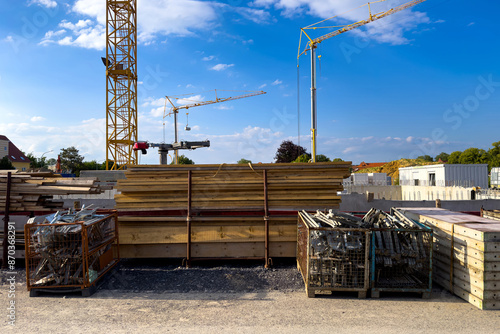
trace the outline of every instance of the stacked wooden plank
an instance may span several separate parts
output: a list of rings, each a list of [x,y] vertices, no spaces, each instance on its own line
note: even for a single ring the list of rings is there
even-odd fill
[[[53,196],[56,195],[82,194],[92,194],[102,192],[96,182],[98,180],[94,178],[79,179],[81,178],[63,178],[59,176],[47,173],[38,176],[36,173],[29,174],[17,173],[11,175],[10,212],[49,211],[53,211],[62,207],[63,202],[59,201],[54,201]],[[0,211],[4,211],[6,203],[7,174],[1,172],[0,177]]]
[[[188,204],[188,172],[191,171],[191,204],[193,209],[218,209],[231,210],[262,209],[264,205],[264,171],[267,171],[267,194],[269,202],[269,209],[321,209],[339,207],[340,197],[337,193],[343,189],[342,180],[349,175],[350,162],[340,162],[338,163],[317,163],[313,164],[301,163],[292,164],[220,165],[133,166],[128,169],[125,180],[118,180],[117,190],[122,193],[115,197],[117,210],[186,209]]]
[[[196,216],[191,218],[191,256],[197,258],[251,258],[264,257],[265,243],[265,230],[262,216],[232,216],[206,217]],[[187,254],[187,238],[186,216],[130,216],[119,217],[120,258],[185,258]],[[297,237],[296,233],[297,217],[293,216],[271,216],[269,222],[269,256],[274,257],[294,257]]]
[[[286,210],[278,215],[269,214],[268,228],[269,257],[295,257],[297,232],[297,222],[296,209],[320,209],[338,207],[340,200],[337,192],[342,190],[342,180],[349,175],[350,162],[337,163],[293,164],[221,165],[133,166],[126,171],[126,180],[118,180],[117,190],[121,193],[115,196],[116,208],[122,213],[119,220],[120,252],[121,257],[186,257],[188,247],[187,212],[192,212],[189,218],[191,227],[190,253],[193,258],[250,258],[263,257],[265,250],[265,198],[267,193],[269,210]]]
[[[486,218],[494,219],[495,220],[499,220],[500,222],[500,210],[488,210],[482,209],[481,211],[481,215]]]
[[[434,229],[433,278],[435,282],[472,304],[481,309],[487,309],[496,310],[500,309],[500,221],[472,215],[435,208],[401,208],[400,210],[408,217],[425,224]]]

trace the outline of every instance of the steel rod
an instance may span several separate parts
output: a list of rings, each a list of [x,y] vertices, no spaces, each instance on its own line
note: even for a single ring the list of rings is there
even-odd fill
[[[191,195],[192,189],[192,172],[190,169],[188,172],[188,199],[187,216],[186,220],[187,224],[187,246],[186,267],[190,268],[191,264],[191,227],[192,229],[191,223],[191,219],[192,193]]]
[[[264,169],[263,173],[264,191],[264,212],[265,234],[265,268],[269,268],[270,263],[269,254],[269,216],[268,195],[267,174],[267,170]]]

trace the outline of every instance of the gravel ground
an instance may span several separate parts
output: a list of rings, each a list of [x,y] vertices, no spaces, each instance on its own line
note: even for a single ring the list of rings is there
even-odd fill
[[[285,259],[275,261],[275,265],[269,269],[265,269],[262,261],[215,261],[195,262],[190,269],[179,265],[182,261],[176,260],[154,259],[122,259],[117,267],[100,281],[98,291],[117,290],[128,292],[160,292],[179,293],[202,292],[207,293],[220,292],[233,293],[263,291],[280,291],[284,292],[304,290],[302,278],[296,267],[295,260]],[[25,285],[26,281],[25,269],[17,268],[16,282]],[[8,274],[4,271],[0,271],[0,284],[7,284]]]
[[[275,267],[265,270],[262,262],[197,262],[189,269],[179,266],[180,261],[152,260],[124,260],[116,270],[103,280],[97,292],[89,298],[83,298],[77,294],[57,295],[45,295],[31,299],[26,289],[24,269],[18,268],[16,278],[16,325],[11,327],[4,320],[0,327],[0,332],[27,333],[126,333],[137,332],[160,333],[263,333],[284,334],[309,332],[320,333],[368,333],[372,334],[401,333],[497,333],[500,326],[500,311],[482,311],[437,287],[433,289],[432,298],[424,300],[417,295],[407,294],[382,295],[380,299],[358,299],[355,293],[336,293],[330,296],[306,297],[301,277],[293,260],[279,261],[275,261]],[[6,272],[0,271],[0,309],[5,310],[9,302]]]

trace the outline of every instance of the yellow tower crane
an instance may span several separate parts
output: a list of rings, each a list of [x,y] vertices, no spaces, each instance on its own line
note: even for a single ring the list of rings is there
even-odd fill
[[[111,0],[106,0],[106,58],[102,58],[106,69],[106,170],[124,169],[127,164],[137,164],[137,153],[133,149],[133,145],[138,136],[137,115],[137,7],[136,0],[115,1]]]
[[[357,8],[367,6],[369,11],[369,18],[365,20],[342,26],[342,28],[333,31],[314,39],[310,37],[306,30],[313,30],[323,28],[327,28],[331,29],[333,27],[318,27],[318,24],[334,19],[336,16],[329,18],[308,26],[301,29],[298,54],[297,58],[309,51],[310,51],[311,67],[311,146],[312,162],[316,162],[316,149],[317,121],[316,78],[316,51],[317,45],[325,40],[360,27],[372,22],[388,16],[414,6],[427,0],[417,0],[411,1],[386,11],[380,12],[373,15],[371,11],[371,4],[380,2],[384,2],[387,0],[379,0],[363,5]],[[301,53],[302,33],[309,39],[305,48]]]
[[[168,151],[174,150],[175,154],[175,163],[178,164],[178,150],[187,149],[193,149],[211,146],[210,145],[210,140],[193,142],[185,141],[179,142],[178,137],[178,132],[177,115],[180,109],[189,109],[195,107],[230,101],[255,96],[265,94],[267,93],[263,91],[247,91],[245,94],[234,96],[220,98],[217,94],[218,90],[214,90],[215,94],[215,100],[195,101],[191,98],[180,97],[181,95],[171,96],[166,96],[165,101],[164,114],[163,118],[172,115],[174,116],[174,144],[141,142],[136,142],[133,147],[134,151],[141,150],[144,155],[149,147],[158,147],[160,156],[160,164],[166,164],[167,162]],[[188,102],[187,104],[177,105],[172,101],[181,100]],[[167,101],[173,106],[169,108],[167,114]],[[190,94],[184,94],[182,96],[193,95],[194,93]],[[191,129],[186,126],[186,130],[188,131]]]

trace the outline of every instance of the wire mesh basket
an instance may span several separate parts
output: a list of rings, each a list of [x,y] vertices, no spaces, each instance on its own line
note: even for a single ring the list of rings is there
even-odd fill
[[[357,228],[313,227],[309,222],[304,213],[300,212],[298,218],[297,261],[298,268],[302,275],[308,297],[314,297],[317,291],[358,291],[358,297],[364,298],[369,287],[369,257],[370,233],[368,229]]]
[[[371,228],[371,267],[370,284],[372,297],[379,297],[380,291],[401,292],[420,292],[424,298],[429,298],[432,287],[432,251],[433,233],[431,229],[419,223],[410,220],[394,210],[390,216],[380,211],[381,216],[377,218],[378,222]]]
[[[29,291],[36,289],[73,288],[77,289],[84,289],[94,286],[101,277],[118,263],[119,259],[118,247],[117,216],[116,211],[106,210],[82,217],[74,214],[53,215],[40,224],[34,223],[25,224],[25,240],[27,287]]]

